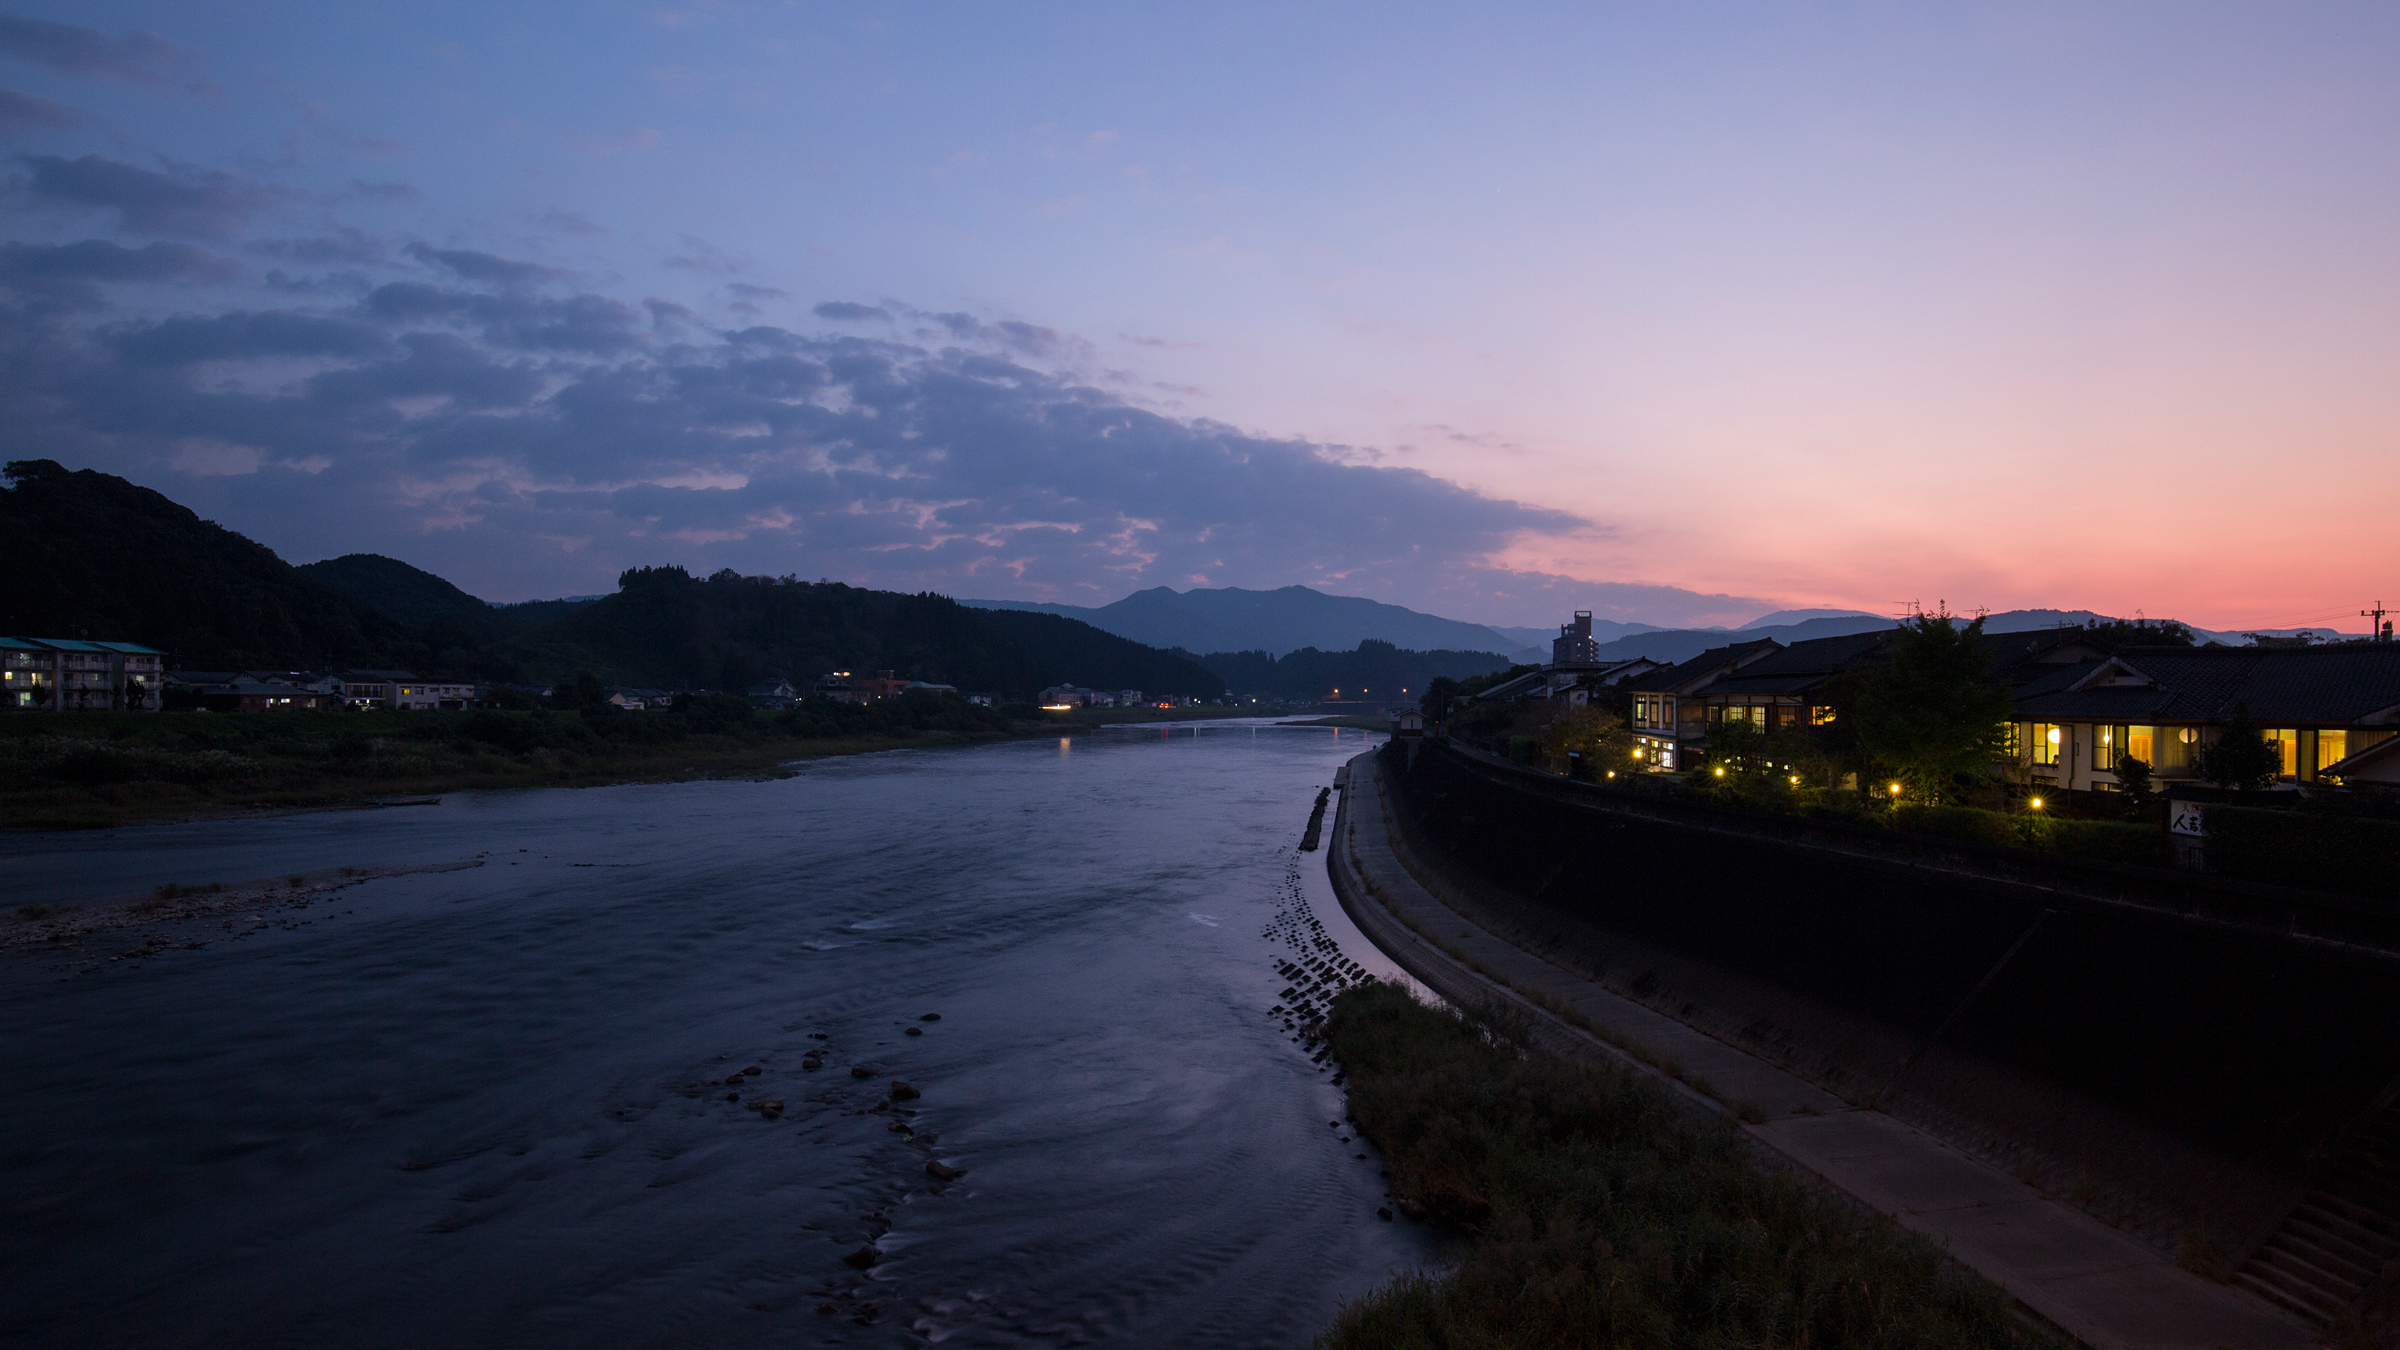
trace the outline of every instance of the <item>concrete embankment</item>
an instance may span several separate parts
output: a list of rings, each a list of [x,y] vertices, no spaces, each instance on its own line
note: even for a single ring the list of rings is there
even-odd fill
[[[2309,1340],[2301,1324],[2256,1299],[2178,1268],[2163,1252],[1887,1112],[1869,1109],[1766,1056],[1510,942],[1423,884],[1452,890],[1407,851],[1407,835],[1386,829],[1389,794],[1364,757],[1353,763],[1329,862],[1344,901],[1362,930],[1435,991],[1456,1001],[1514,1000],[1535,1017],[1543,1043],[1564,1053],[1615,1057],[1674,1079],[1692,1107],[1734,1113],[1763,1146],[1825,1178],[1860,1201],[1942,1241],[1956,1258],[2001,1283],[2037,1313],[2095,1346],[2161,1347],[2298,1346]],[[1655,991],[1661,977],[1645,967]]]

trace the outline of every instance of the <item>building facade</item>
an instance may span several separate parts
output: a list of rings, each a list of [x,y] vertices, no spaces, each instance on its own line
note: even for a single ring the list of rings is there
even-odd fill
[[[0,709],[67,711],[155,711],[161,708],[164,685],[164,652],[135,643],[0,637]]]

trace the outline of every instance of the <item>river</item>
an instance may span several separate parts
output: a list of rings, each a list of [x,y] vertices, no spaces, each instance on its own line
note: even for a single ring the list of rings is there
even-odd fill
[[[1317,934],[1374,975],[1401,978],[1340,914],[1318,855],[1295,852],[1316,789],[1374,738],[1355,731],[1215,723],[813,762],[788,779],[454,795],[436,805],[0,839],[0,889],[14,906],[334,868],[478,862],[350,885],[301,910],[195,922],[169,936],[209,944],[114,963],[40,952],[0,955],[0,1339],[37,1346],[679,1346],[703,1344],[1301,1346],[1349,1299],[1438,1254],[1424,1229],[1377,1217],[1388,1196],[1369,1150],[1350,1136],[1332,1077],[1271,1013]]]

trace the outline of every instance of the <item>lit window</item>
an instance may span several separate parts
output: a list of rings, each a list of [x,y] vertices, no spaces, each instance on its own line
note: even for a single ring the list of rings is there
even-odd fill
[[[2319,771],[2347,757],[2349,752],[2347,730],[2320,730],[2317,734],[2317,750],[2314,767]]]
[[[2261,732],[2261,737],[2275,746],[2280,757],[2278,774],[2281,778],[2296,778],[2298,761],[2298,735],[2296,729],[2268,729]]]
[[[1837,717],[1836,709],[1829,706],[1818,706],[1809,708],[1809,725],[1820,726],[1833,724]]]
[[[2127,728],[2119,726],[2100,725],[2093,728],[2093,745],[2092,768],[2101,771],[2114,771],[2117,757],[2126,740]]]
[[[2037,766],[2055,766],[2059,761],[2064,740],[2063,727],[2053,724],[2033,723],[2028,726],[2028,738],[2032,753],[2032,763]]]

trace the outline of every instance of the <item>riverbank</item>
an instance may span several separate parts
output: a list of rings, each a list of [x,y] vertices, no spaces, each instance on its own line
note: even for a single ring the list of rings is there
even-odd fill
[[[937,748],[1088,732],[1104,726],[1253,716],[1236,708],[1137,708],[1015,715],[954,700],[911,698],[873,705],[806,705],[780,713],[754,712],[738,700],[698,705],[688,711],[350,712],[226,715],[193,713],[15,714],[0,716],[0,827],[13,831],[85,829],[281,812],[366,807],[394,798],[457,792],[781,776],[792,763],[905,748]]]
[[[1336,997],[1326,1037],[1349,1078],[1348,1104],[1360,1131],[1380,1148],[1402,1209],[1472,1234],[1457,1262],[1443,1274],[1406,1276],[1348,1308],[1318,1344],[1326,1350],[1389,1350],[1393,1347],[1557,1345],[1667,1346],[1691,1343],[1956,1347],[2065,1347],[2066,1340],[2014,1316],[2002,1291],[1943,1259],[1929,1242],[1783,1175],[1760,1169],[1728,1123],[1692,1119],[1659,1086],[1608,1066],[1569,1063],[1536,1047],[1521,1019],[1432,1009],[1392,986],[1367,985]]]
[[[1691,1111],[1735,1119],[1759,1157],[1814,1172],[1857,1202],[1935,1240],[1956,1260],[1994,1281],[2039,1315],[2095,1347],[2134,1350],[2298,1350],[2312,1339],[2301,1324],[2251,1296],[2192,1274],[2142,1242],[1870,1105],[1852,1102],[1690,1021],[1693,1006],[1658,1007],[1606,985],[1589,970],[1568,967],[1486,920],[1427,868],[1393,818],[1376,755],[1351,760],[1328,863],[1343,903],[1365,933],[1416,977],[1457,1006],[1509,1005],[1526,1017],[1541,1048],[1570,1061],[1613,1063],[1650,1077]]]

